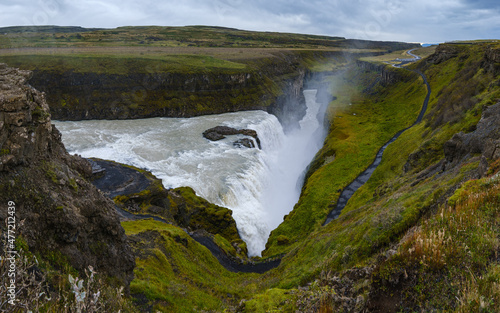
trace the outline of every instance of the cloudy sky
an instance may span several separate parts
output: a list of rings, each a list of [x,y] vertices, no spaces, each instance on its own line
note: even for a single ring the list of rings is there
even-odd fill
[[[474,39],[500,39],[500,1],[494,0],[303,0],[145,0],[0,0],[0,26],[35,25],[54,25],[113,28],[118,26],[141,25],[181,26],[186,25],[215,25],[250,30],[287,32],[339,36],[362,39],[433,43],[455,40]]]

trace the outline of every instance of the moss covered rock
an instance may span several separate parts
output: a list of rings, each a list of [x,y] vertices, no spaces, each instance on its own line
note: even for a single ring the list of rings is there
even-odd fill
[[[105,174],[94,180],[93,183],[112,199],[121,208],[133,214],[154,216],[162,218],[163,220],[187,229],[191,231],[204,230],[213,235],[219,234],[231,242],[240,240],[235,221],[232,217],[232,211],[226,208],[215,205],[196,195],[193,189],[189,187],[184,187],[166,190],[163,186],[161,180],[145,170],[111,161],[94,159],[93,162],[105,170]]]

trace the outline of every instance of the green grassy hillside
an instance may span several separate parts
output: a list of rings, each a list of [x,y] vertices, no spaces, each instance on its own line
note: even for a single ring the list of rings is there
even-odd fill
[[[416,119],[426,93],[425,86],[417,74],[401,69],[386,69],[390,72],[396,72],[400,81],[389,88],[379,81],[380,73],[356,67],[354,67],[345,72],[332,77],[334,88],[332,94],[338,98],[331,102],[329,110],[330,130],[323,147],[312,164],[309,177],[304,187],[299,202],[281,225],[271,233],[265,254],[270,255],[278,254],[288,251],[298,244],[306,236],[323,223],[329,211],[333,209],[341,190],[345,187],[371,163],[380,147],[399,131],[411,125]],[[285,237],[288,244],[282,244]],[[281,237],[281,243],[277,241]]]
[[[404,238],[395,255],[371,277],[373,298],[368,298],[366,285],[358,293],[372,301],[371,305],[385,312],[396,312],[402,307],[427,310],[447,308],[452,311],[458,307],[463,311],[481,306],[481,298],[485,308],[498,307],[499,291],[493,282],[499,260],[490,256],[498,254],[498,233],[494,226],[498,215],[495,210],[495,177],[466,183],[454,196],[454,191],[468,180],[478,176],[479,156],[472,154],[452,167],[442,169],[445,163],[443,145],[456,133],[473,131],[481,116],[482,109],[500,100],[498,44],[477,44],[473,45],[443,45],[435,54],[413,66],[424,71],[433,90],[424,122],[407,131],[386,150],[382,162],[370,179],[351,199],[339,218],[324,227],[319,226],[325,216],[314,212],[328,209],[338,195],[338,187],[330,187],[333,183],[350,182],[342,171],[332,170],[336,161],[342,162],[339,149],[356,135],[357,125],[343,128],[346,122],[345,115],[336,113],[323,152],[316,157],[324,163],[309,177],[298,205],[271,237],[266,255],[286,252],[278,285],[285,288],[306,284],[323,273],[341,273],[349,269],[373,264],[380,266],[378,255]],[[368,103],[370,108],[378,107],[376,99],[396,106],[403,98],[406,104],[420,104],[424,95],[418,84],[411,88],[411,80],[405,85],[400,82],[363,94],[361,103]],[[445,239],[462,247],[476,245],[470,259],[456,250],[452,256],[440,246]],[[409,275],[410,271],[416,275],[403,291],[390,275]],[[455,221],[464,219],[461,214],[477,214],[461,229],[466,233],[457,236]],[[297,215],[301,215],[296,221],[312,234],[302,241],[293,223],[287,223]],[[397,305],[391,306],[390,299],[383,303],[375,303],[387,290],[399,296]],[[464,198],[477,197],[479,203],[460,204],[459,208],[448,204]],[[351,154],[348,168],[353,169],[360,158]],[[434,266],[425,262],[435,262],[437,257],[442,273],[436,275]],[[417,260],[406,249],[428,250],[419,253]],[[280,244],[279,236],[291,238],[288,245]],[[491,174],[496,172],[495,159],[490,159]],[[403,114],[409,123],[416,115]],[[430,281],[439,281],[447,275],[447,280],[431,285]],[[385,124],[373,117],[378,127]],[[373,130],[379,136],[384,136],[384,131]],[[314,223],[301,223],[304,218]],[[418,227],[419,233],[415,234],[413,227]],[[455,228],[455,233],[450,234],[450,227]],[[364,129],[361,134],[370,138]],[[479,277],[490,277],[481,282]],[[373,159],[373,153],[364,166]],[[482,209],[491,215],[482,215]],[[418,269],[412,267],[420,261]],[[353,104],[350,112],[356,112]],[[444,218],[447,226],[441,226]],[[468,240],[480,240],[473,244]],[[458,259],[466,263],[457,264]]]
[[[213,292],[224,292],[232,297],[218,296],[219,301],[205,307],[215,311],[268,312],[341,312],[343,307],[351,311],[361,310],[390,312],[446,310],[450,312],[494,311],[499,305],[500,293],[498,286],[498,256],[499,250],[497,182],[498,160],[488,158],[489,172],[481,174],[481,155],[470,154],[455,164],[447,163],[443,148],[456,132],[473,132],[484,108],[500,100],[499,65],[495,58],[496,45],[481,44],[453,47],[457,54],[447,54],[448,46],[442,46],[436,53],[414,65],[425,73],[433,91],[424,121],[407,131],[387,148],[381,164],[369,180],[351,199],[340,217],[326,226],[320,226],[341,190],[355,175],[348,170],[360,172],[370,163],[379,147],[397,131],[413,123],[427,91],[420,77],[402,69],[387,68],[400,78],[398,82],[388,83],[381,80],[380,73],[355,67],[342,75],[334,75],[330,78],[337,80],[336,100],[331,103],[329,111],[331,127],[323,149],[316,157],[300,201],[282,225],[272,233],[265,256],[282,256],[281,266],[264,274],[238,274],[229,291],[224,284],[210,287]],[[446,102],[451,85],[465,91],[463,83],[475,93],[457,95],[466,106],[459,114],[446,114],[457,102]],[[223,269],[213,266],[221,280],[229,274]],[[140,285],[140,277],[136,291],[145,293],[149,285]],[[163,310],[169,312],[168,306],[178,302],[165,300]],[[187,305],[186,312],[196,311],[199,305]],[[178,244],[169,246],[171,253],[183,248]],[[145,235],[148,227],[141,229]]]

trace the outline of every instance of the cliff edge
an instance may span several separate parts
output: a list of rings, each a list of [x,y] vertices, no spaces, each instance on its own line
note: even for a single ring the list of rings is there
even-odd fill
[[[0,218],[5,221],[10,212],[15,212],[14,232],[17,242],[25,241],[30,251],[44,258],[55,258],[63,264],[67,263],[81,272],[90,265],[98,272],[116,279],[123,284],[128,285],[132,279],[135,262],[124,232],[121,226],[112,201],[103,196],[87,179],[91,172],[91,166],[87,161],[77,156],[69,156],[61,141],[61,134],[51,123],[49,107],[45,99],[45,94],[26,84],[32,73],[9,67],[5,64],[0,64]],[[3,237],[7,237],[8,230],[5,223],[0,226]],[[6,241],[2,240],[1,246],[6,245]]]

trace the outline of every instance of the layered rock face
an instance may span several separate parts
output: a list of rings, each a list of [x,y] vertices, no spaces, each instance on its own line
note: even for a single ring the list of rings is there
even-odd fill
[[[123,119],[157,117],[187,117],[250,110],[264,110],[275,115],[286,124],[295,122],[289,113],[299,109],[305,113],[305,104],[302,93],[305,74],[305,69],[298,69],[297,57],[288,56],[276,61],[277,67],[262,72],[254,70],[241,73],[197,73],[172,73],[161,71],[153,71],[144,73],[131,71],[125,74],[98,73],[88,72],[80,73],[66,69],[34,70],[30,83],[38,89],[47,93],[47,100],[50,105],[53,118],[60,120]]]
[[[13,166],[29,164],[37,157],[49,157],[51,153],[49,147],[50,138],[52,133],[52,127],[50,121],[49,109],[43,94],[27,86],[26,82],[31,76],[31,72],[18,70],[12,68],[8,68],[5,64],[0,64],[0,140],[1,151],[0,164],[0,170],[4,171]]]
[[[49,257],[59,264],[68,263],[81,272],[91,264],[100,273],[117,279],[126,285],[132,280],[135,261],[112,202],[106,198],[91,184],[86,179],[91,173],[91,166],[87,161],[77,156],[70,156],[62,145],[60,132],[51,124],[49,108],[45,99],[45,95],[26,84],[32,73],[8,67],[4,64],[0,64],[0,219],[7,219],[9,201],[15,202],[16,224],[16,238],[25,240],[30,250],[44,257]],[[3,223],[0,228],[3,232],[7,231]]]

